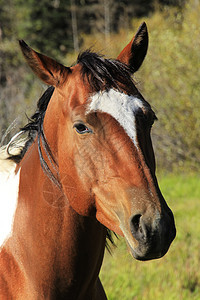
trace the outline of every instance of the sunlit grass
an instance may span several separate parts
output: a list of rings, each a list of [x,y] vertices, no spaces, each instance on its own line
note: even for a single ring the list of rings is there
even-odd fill
[[[101,274],[101,278],[109,300],[136,300],[156,300],[160,299],[165,300],[189,300],[200,299],[200,274],[199,270],[200,254],[200,224],[199,220],[200,212],[200,176],[196,175],[190,176],[181,176],[169,175],[161,177],[160,182],[161,189],[169,205],[173,211],[175,216],[177,231],[177,236],[168,253],[161,259],[148,262],[139,262],[132,258],[128,252],[123,239],[116,241],[118,247],[113,250],[113,255],[106,254]]]

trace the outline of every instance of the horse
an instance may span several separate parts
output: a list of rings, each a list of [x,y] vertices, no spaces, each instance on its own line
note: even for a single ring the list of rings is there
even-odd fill
[[[22,52],[29,66],[38,77],[49,86],[39,100],[36,111],[25,126],[20,130],[17,137],[13,137],[4,150],[4,166],[1,178],[5,192],[0,201],[5,206],[11,203],[12,211],[8,218],[4,211],[2,215],[6,222],[6,226],[1,226],[1,231],[7,232],[1,244],[0,257],[0,299],[30,300],[41,299],[100,300],[107,299],[106,294],[99,278],[100,271],[108,238],[112,241],[112,233],[124,237],[128,248],[135,259],[144,261],[159,258],[165,255],[175,237],[176,232],[173,214],[162,195],[157,182],[155,158],[151,138],[151,128],[156,118],[154,111],[138,90],[132,76],[140,67],[146,55],[148,44],[148,33],[146,24],[142,23],[134,37],[115,59],[110,59],[100,54],[87,50],[79,54],[75,65],[67,68],[53,59],[32,49],[23,40],[19,41]],[[26,139],[20,147],[19,139],[22,134],[26,134]]]

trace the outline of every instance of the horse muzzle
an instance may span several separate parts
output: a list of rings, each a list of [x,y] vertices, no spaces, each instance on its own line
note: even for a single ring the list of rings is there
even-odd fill
[[[146,214],[142,214],[138,213],[131,216],[129,220],[130,230],[132,236],[136,242],[134,248],[131,242],[126,238],[132,253],[133,257],[139,260],[148,260],[160,258],[165,255],[169,248],[176,235],[176,231],[174,219],[173,215],[169,207],[168,210],[161,214],[158,212],[154,218],[150,217]]]

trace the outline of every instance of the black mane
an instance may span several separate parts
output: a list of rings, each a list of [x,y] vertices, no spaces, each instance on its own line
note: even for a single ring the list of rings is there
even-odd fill
[[[20,128],[22,134],[24,133],[28,133],[28,137],[24,146],[19,154],[15,155],[10,154],[9,151],[9,146],[7,150],[9,155],[8,159],[10,159],[17,163],[21,161],[29,147],[33,142],[35,139],[37,135],[41,137],[44,117],[48,104],[54,91],[54,87],[50,86],[43,94],[40,99],[39,99],[37,104],[37,108],[35,112],[31,117],[28,122],[24,127]]]

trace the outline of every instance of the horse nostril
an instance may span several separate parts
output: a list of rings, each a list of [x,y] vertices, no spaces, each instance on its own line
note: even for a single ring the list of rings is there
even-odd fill
[[[139,230],[140,226],[140,219],[142,216],[141,214],[138,214],[134,215],[131,219],[130,224],[131,230],[132,232],[132,228],[134,232],[137,232]]]
[[[146,240],[147,234],[147,229],[145,225],[141,214],[137,214],[133,216],[132,216],[130,220],[130,226],[131,232],[135,239],[139,241]]]
[[[144,242],[147,238],[147,227],[144,222],[143,217],[141,214],[137,214],[133,216],[132,216],[130,220],[130,226],[131,232],[134,238],[139,241],[143,241]]]

